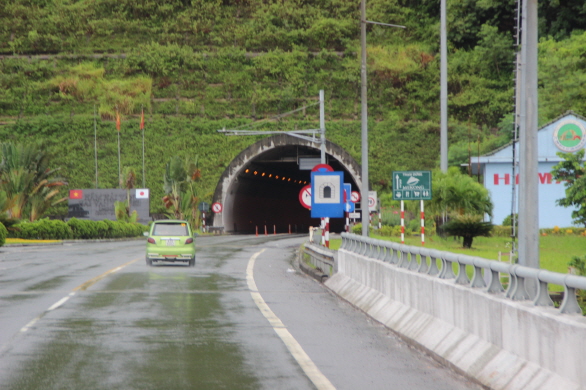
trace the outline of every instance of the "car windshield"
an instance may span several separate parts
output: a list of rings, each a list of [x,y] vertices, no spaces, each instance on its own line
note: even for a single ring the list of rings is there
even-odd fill
[[[155,236],[162,236],[166,235],[173,236],[187,236],[189,235],[188,231],[187,224],[183,223],[158,223],[154,225],[153,234]]]

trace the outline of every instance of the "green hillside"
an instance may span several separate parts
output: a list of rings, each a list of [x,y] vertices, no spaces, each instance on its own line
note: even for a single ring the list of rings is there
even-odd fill
[[[241,150],[259,138],[249,137],[226,137],[215,132],[219,129],[262,123],[259,128],[288,130],[317,127],[318,107],[301,108],[315,103],[320,89],[326,90],[326,134],[360,160],[359,1],[327,0],[312,1],[208,0],[178,1],[98,0],[94,1],[6,0],[0,2],[0,141],[44,142],[71,188],[95,188],[94,137],[94,109],[97,114],[99,188],[117,187],[117,135],[114,122],[116,108],[121,114],[122,165],[134,168],[142,186],[142,139],[138,118],[143,107],[146,114],[146,186],[153,190],[151,211],[161,212],[163,166],[174,153],[199,157],[202,170],[201,197],[209,201],[220,173]],[[370,154],[370,177],[375,190],[389,190],[388,176],[395,169],[432,169],[439,164],[439,1],[369,0],[367,19],[406,26],[406,30],[372,25],[368,26],[368,75]],[[511,140],[513,110],[516,2],[456,0],[448,2],[450,165],[466,162],[470,153],[486,152]],[[586,115],[586,8],[581,1],[571,0],[564,2],[540,1],[539,93],[540,120],[543,124],[569,110]],[[302,110],[290,116],[280,116],[297,108]],[[64,213],[63,206],[54,213]]]

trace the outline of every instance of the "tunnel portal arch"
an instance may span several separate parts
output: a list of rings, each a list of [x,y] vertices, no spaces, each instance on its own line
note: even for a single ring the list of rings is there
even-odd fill
[[[319,226],[319,218],[311,218],[310,211],[300,204],[299,193],[304,186],[310,184],[311,168],[320,161],[320,144],[311,142],[285,134],[271,136],[259,141],[242,151],[223,172],[219,180],[214,193],[213,202],[220,202],[223,206],[222,212],[213,215],[213,226],[223,226],[225,231],[237,233],[254,233],[265,234],[265,226],[268,234],[292,232],[307,232],[309,226]],[[326,161],[336,171],[344,171],[344,181],[351,184],[353,191],[358,191],[361,187],[360,167],[354,158],[341,147],[326,140]],[[343,218],[335,218],[330,221],[330,231],[343,231],[345,222]]]

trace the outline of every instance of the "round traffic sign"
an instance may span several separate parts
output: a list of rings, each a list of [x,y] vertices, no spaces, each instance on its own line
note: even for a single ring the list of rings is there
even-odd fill
[[[313,167],[312,172],[317,172],[322,171],[333,172],[334,170],[330,165],[326,164],[318,164]]]
[[[360,193],[356,191],[352,191],[351,194],[351,200],[354,204],[355,203],[360,201]]]
[[[212,204],[212,211],[215,213],[221,213],[223,208],[222,204],[218,202],[216,202]]]
[[[308,209],[311,209],[311,185],[305,185],[301,190],[299,194],[299,200],[302,206]]]
[[[369,197],[368,200],[369,208],[375,207],[376,203],[376,201],[374,197]]]

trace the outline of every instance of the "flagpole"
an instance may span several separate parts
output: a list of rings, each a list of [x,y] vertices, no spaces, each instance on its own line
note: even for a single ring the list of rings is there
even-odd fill
[[[141,121],[140,126],[142,130],[142,137],[143,167],[143,171],[142,178],[143,184],[142,188],[146,188],[145,181],[145,139],[144,118],[144,108],[145,107],[141,106]]]
[[[95,156],[95,182],[96,190],[98,187],[98,170],[97,149],[97,133],[96,112],[96,105],[94,105],[94,136]]]
[[[121,188],[121,182],[120,184],[121,174],[121,160],[120,155],[121,157],[120,148],[120,118],[118,108],[116,105],[116,125],[118,137],[118,176],[119,188]]]

